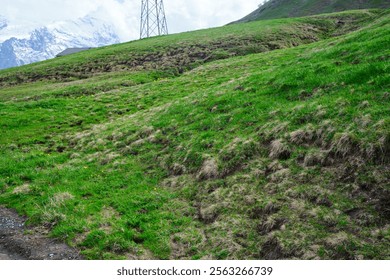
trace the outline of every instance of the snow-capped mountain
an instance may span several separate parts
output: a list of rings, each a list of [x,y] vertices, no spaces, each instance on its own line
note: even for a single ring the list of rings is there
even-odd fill
[[[5,17],[2,17],[0,14],[0,30],[1,30],[7,27],[7,21]]]
[[[119,36],[117,35],[113,26],[96,18],[89,16],[73,21],[68,21],[58,22],[42,27],[38,27],[30,31],[26,31],[26,28],[22,26],[11,26],[4,17],[0,17],[0,69],[23,65],[52,58],[62,51],[68,48],[79,47],[96,47],[119,43],[120,41]]]

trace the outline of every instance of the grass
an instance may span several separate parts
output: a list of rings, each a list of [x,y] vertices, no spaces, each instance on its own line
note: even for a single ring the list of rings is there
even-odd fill
[[[31,224],[42,224],[51,229],[51,235],[79,248],[89,259],[202,259],[297,259],[389,259],[389,229],[388,225],[390,129],[389,108],[389,11],[362,11],[306,18],[258,22],[132,42],[0,72],[0,123],[2,131],[0,138],[0,203],[27,215]],[[339,18],[348,19],[345,26],[334,25]],[[275,44],[269,45],[270,38],[275,38]],[[187,50],[184,58],[180,50]]]

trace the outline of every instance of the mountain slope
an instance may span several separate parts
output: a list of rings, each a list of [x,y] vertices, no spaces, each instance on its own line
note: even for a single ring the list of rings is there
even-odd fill
[[[90,51],[72,56],[0,72],[0,126],[3,132],[0,136],[0,202],[28,216],[30,223],[45,225],[55,237],[61,238],[80,249],[87,258],[98,259],[122,258],[205,259],[383,259],[389,258],[390,136],[389,62],[390,12],[362,11],[300,19],[290,19],[257,22],[145,40]],[[220,55],[203,62],[189,59],[193,53],[199,54],[199,40],[217,54],[217,42],[244,35],[258,43],[270,41],[272,36],[282,45],[282,37],[286,42],[281,49],[252,54],[250,48],[232,57],[225,53],[233,50],[220,43]],[[365,23],[359,20],[355,31],[335,38],[331,36],[346,27],[332,24],[350,18],[365,18]],[[300,31],[304,25],[310,30],[323,27],[314,43],[302,44]],[[187,51],[188,56],[169,64],[179,47]],[[129,62],[126,69],[114,66],[125,59]],[[97,63],[96,72],[90,73],[91,61]],[[52,71],[58,71],[60,76],[56,81]],[[300,42],[300,46],[294,48],[291,42]],[[176,71],[181,66],[187,71]]]
[[[7,20],[5,19],[6,18],[0,15],[0,30],[1,30],[7,27]]]
[[[321,16],[312,18],[292,19],[288,22],[272,22],[260,26],[256,23],[239,26],[234,25],[203,31],[192,32],[155,39],[140,40],[129,44],[122,44],[108,48],[97,49],[86,53],[35,65],[21,70],[17,68],[4,71],[0,78],[0,85],[15,84],[43,80],[70,80],[91,77],[98,74],[123,71],[133,71],[151,70],[162,71],[171,75],[178,75],[203,63],[226,58],[290,47],[301,45],[344,34],[357,29],[369,23],[380,15],[383,11],[366,11],[357,13],[345,13],[334,16]]]
[[[31,32],[29,38],[19,38],[13,37],[6,40],[0,44],[0,69],[3,69],[18,66],[53,58],[64,49],[72,47],[96,47],[119,43],[119,39],[111,26],[97,19],[88,16],[75,21],[59,22],[46,27],[36,29]],[[5,24],[3,30],[7,31]]]
[[[247,22],[257,20],[281,18],[294,17],[299,17],[318,14],[344,11],[349,10],[382,8],[380,9],[390,8],[390,2],[385,0],[324,0],[270,0],[263,4],[255,11],[235,23],[242,22]]]

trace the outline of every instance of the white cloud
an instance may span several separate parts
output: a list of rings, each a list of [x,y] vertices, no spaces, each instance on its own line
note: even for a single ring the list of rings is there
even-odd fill
[[[232,21],[240,19],[257,8],[258,4],[263,0],[248,0],[244,1],[236,0],[216,0],[212,1],[206,0],[187,0],[183,1],[177,0],[166,0],[164,1],[168,24],[170,32],[174,33],[198,29],[220,26],[224,25]]]
[[[33,0],[1,0],[0,14],[4,15],[9,21],[11,25],[20,25],[31,26],[48,24],[52,22],[79,18],[91,13],[96,17],[100,18],[114,24],[120,36],[122,41],[137,39],[139,35],[139,20],[141,0]],[[174,33],[224,25],[232,21],[239,19],[255,9],[262,0],[216,0],[212,1],[206,0],[165,0],[164,3],[170,33]]]

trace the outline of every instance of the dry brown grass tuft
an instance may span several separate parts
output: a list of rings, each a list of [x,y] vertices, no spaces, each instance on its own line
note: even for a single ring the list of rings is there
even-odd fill
[[[251,139],[236,138],[227,145],[219,152],[218,159],[221,164],[220,169],[220,176],[225,177],[234,173],[242,168],[248,161],[252,159],[259,154],[260,149],[260,145],[256,142]]]
[[[198,180],[205,180],[217,178],[219,174],[218,171],[218,165],[216,160],[212,158],[211,158],[204,161],[202,166],[197,176]]]
[[[79,158],[82,156],[78,153],[73,153],[70,155],[70,159],[74,159]]]
[[[103,152],[97,152],[86,156],[85,158],[87,162],[92,162],[96,160],[101,159],[103,154],[101,153]]]
[[[24,184],[22,185],[17,187],[11,192],[14,194],[27,194],[31,192],[31,189],[29,184]]]
[[[289,123],[290,122],[282,122],[278,120],[274,121],[271,121],[266,124],[259,129],[259,136],[262,142],[264,143],[268,143],[275,139],[275,136],[283,133],[288,131]]]
[[[286,168],[279,170],[274,173],[270,176],[270,181],[274,183],[278,183],[282,182],[290,177],[291,173],[290,169]]]
[[[315,130],[312,125],[308,125],[308,126],[302,129],[299,129],[290,133],[289,137],[291,143],[299,145],[305,143],[313,143],[316,139],[316,134]]]
[[[185,230],[175,234],[171,238],[170,246],[171,248],[171,252],[170,259],[177,260],[181,260],[190,259],[193,254],[193,246],[195,245],[201,247],[206,243],[207,239],[204,233],[201,229],[195,229],[187,228]]]
[[[339,259],[349,259],[347,252],[343,252],[345,247],[348,246],[349,240],[348,234],[344,232],[339,232],[334,234],[333,234],[326,239],[325,242],[325,246],[330,250],[335,251],[335,257]]]
[[[218,204],[214,204],[207,207],[200,207],[199,216],[200,216],[199,218],[203,223],[208,224],[215,222],[218,217],[220,205]]]
[[[170,177],[166,178],[166,179],[162,181],[161,185],[164,187],[173,188],[173,189],[180,188],[179,181],[179,177]]]
[[[370,113],[355,119],[355,122],[359,127],[364,128],[368,127],[370,125],[372,121]]]
[[[379,154],[383,157],[384,161],[383,159],[384,162],[389,162],[390,160],[390,133],[386,133],[388,134],[382,136],[379,140]]]
[[[100,138],[95,141],[95,145],[99,146],[103,146],[107,144],[106,141]]]
[[[74,199],[74,195],[68,192],[63,192],[59,193],[55,193],[50,202],[51,204],[57,206],[64,205],[66,201]]]
[[[302,129],[299,129],[290,133],[290,141],[295,144],[303,144],[301,143],[305,142],[306,136],[306,131]]]
[[[140,133],[139,133],[142,138],[144,138],[148,137],[153,134],[154,130],[154,128],[150,126],[146,127],[143,127],[140,131]]]
[[[354,135],[350,133],[346,132],[342,133],[340,133],[335,135],[333,140],[332,143],[332,147],[331,149],[338,155],[342,157],[345,157],[352,154],[356,151],[357,145],[357,141]]]
[[[174,163],[170,169],[171,174],[175,176],[182,175],[186,173],[186,167],[183,165],[176,163]]]
[[[282,164],[277,160],[272,161],[270,164],[267,165],[266,170],[266,174],[274,173],[275,172],[284,168]]]
[[[262,235],[270,233],[272,231],[281,229],[281,228],[284,224],[285,221],[282,218],[273,216],[269,216],[266,220],[258,225],[258,232],[262,234]]]
[[[110,207],[104,206],[101,212],[101,215],[103,219],[108,220],[115,218],[117,219],[121,216],[120,215],[114,208]]]
[[[115,159],[119,157],[119,155],[113,152],[110,153],[106,154],[105,154],[101,160],[100,163],[102,165],[106,165],[110,163]]]
[[[359,104],[359,108],[363,109],[366,108],[370,107],[370,105],[369,101],[366,100],[364,101],[363,102]]]
[[[126,259],[129,260],[155,260],[157,259],[153,254],[152,252],[145,248],[138,248],[133,250],[136,252],[129,253],[125,255]]]
[[[322,147],[326,147],[328,145],[328,141],[327,139],[333,132],[334,134],[334,124],[329,120],[324,120],[315,131],[315,136],[317,139],[318,144],[322,146]]]
[[[109,234],[113,232],[113,228],[112,225],[114,222],[114,221],[119,219],[120,217],[120,213],[117,212],[114,208],[110,207],[104,206],[100,214],[101,216],[101,220],[99,225],[99,229],[103,231],[107,234]]]
[[[281,206],[274,202],[270,201],[264,208],[264,213],[267,214],[273,214],[279,211],[281,207]]]
[[[327,165],[327,161],[329,152],[327,151],[312,151],[307,153],[304,159],[304,163],[303,163],[305,167],[309,167],[318,165],[323,166]]]
[[[70,200],[74,199],[74,195],[73,195],[68,192],[61,192],[53,195],[53,196],[45,206],[41,209],[42,213],[42,221],[49,224],[54,225],[60,221],[66,219],[66,216],[60,208],[64,206],[65,206],[66,202]]]
[[[280,140],[275,140],[271,142],[270,148],[270,152],[269,157],[273,159],[279,159],[284,160],[290,158],[291,152],[291,151],[288,145],[283,142],[283,141],[279,139]]]

